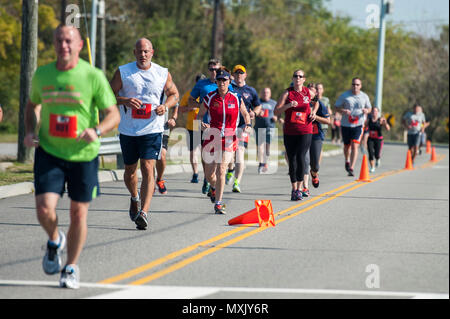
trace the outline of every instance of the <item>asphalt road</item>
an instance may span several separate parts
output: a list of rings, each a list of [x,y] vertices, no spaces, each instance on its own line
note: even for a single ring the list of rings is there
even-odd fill
[[[355,178],[347,176],[342,155],[324,158],[321,167],[319,189],[311,188],[312,196],[300,202],[290,202],[290,186],[286,166],[279,166],[275,174],[257,175],[255,167],[248,167],[244,176],[241,194],[232,193],[230,184],[226,189],[224,197],[227,205],[227,216],[215,215],[210,200],[200,192],[201,184],[190,184],[190,175],[186,173],[166,176],[168,195],[155,194],[151,205],[150,226],[147,231],[138,231],[128,217],[129,196],[122,181],[102,183],[102,195],[90,205],[88,238],[79,263],[82,283],[79,290],[57,289],[59,276],[45,276],[41,264],[47,237],[37,222],[32,194],[0,199],[0,299],[40,298],[157,298],[161,299],[230,298],[260,299],[271,298],[448,298],[449,284],[449,148],[437,148],[438,162],[432,163],[428,154],[419,155],[414,170],[405,171],[406,146],[384,145],[382,165],[371,177],[372,182],[357,182],[361,163],[359,158]],[[256,225],[229,226],[226,221],[255,207],[253,202],[259,199],[271,200],[275,215],[276,227],[261,228]],[[63,231],[67,231],[69,221],[68,200],[66,194],[58,205],[59,222]]]

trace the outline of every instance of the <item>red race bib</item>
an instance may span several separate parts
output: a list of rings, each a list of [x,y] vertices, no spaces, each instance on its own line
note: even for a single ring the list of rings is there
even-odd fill
[[[67,116],[54,114],[50,114],[50,122],[49,131],[50,135],[55,137],[72,138],[77,138],[77,119],[76,115],[71,116]]]
[[[353,116],[349,115],[349,121],[351,124],[355,124],[358,123],[359,117],[360,116]]]
[[[140,109],[132,109],[132,118],[137,119],[149,119],[151,116],[152,109],[152,105],[150,104],[142,104]]]
[[[267,118],[269,115],[269,110],[267,109],[265,109],[263,114],[262,117]]]
[[[291,114],[291,122],[294,123],[302,124],[306,124],[306,113],[302,112],[298,112],[294,111]]]
[[[313,125],[313,134],[315,135],[319,133],[318,124],[314,122]]]
[[[378,133],[378,131],[369,131],[369,137],[374,139],[378,139],[379,138]]]

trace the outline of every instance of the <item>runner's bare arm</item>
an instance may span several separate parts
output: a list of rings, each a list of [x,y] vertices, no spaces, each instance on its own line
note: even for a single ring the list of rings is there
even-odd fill
[[[169,71],[165,87],[164,86],[164,91],[167,97],[165,104],[168,109],[169,109],[175,106],[179,101],[179,93],[170,73]]]
[[[278,101],[274,109],[274,114],[275,116],[279,116],[287,109],[294,106],[291,103],[285,104],[288,94],[288,93],[286,90],[281,96]]]
[[[28,100],[25,110],[25,130],[24,145],[27,147],[37,147],[39,142],[35,131],[38,124],[39,123],[41,106],[40,104],[35,104]]]
[[[82,139],[89,143],[96,140],[99,136],[97,134],[96,130],[97,128],[102,136],[107,133],[113,129],[119,124],[120,120],[120,115],[118,109],[116,105],[113,105],[101,111],[105,114],[103,120],[94,128],[86,128],[77,138],[78,142]]]

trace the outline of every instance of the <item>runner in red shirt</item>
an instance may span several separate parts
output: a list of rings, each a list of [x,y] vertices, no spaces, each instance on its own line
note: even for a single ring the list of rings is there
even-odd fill
[[[225,178],[227,167],[231,160],[233,155],[237,148],[237,139],[236,134],[239,121],[239,112],[241,113],[246,124],[245,132],[249,133],[251,129],[250,116],[242,99],[235,93],[229,91],[230,78],[230,74],[224,70],[217,71],[216,80],[218,89],[206,95],[199,112],[199,118],[202,118],[206,111],[208,111],[209,124],[202,123],[203,137],[204,139],[203,144],[202,157],[205,164],[205,175],[211,186],[211,200],[215,204],[214,208],[216,214],[225,214],[225,206],[222,201],[223,192],[225,183]]]
[[[302,200],[301,186],[306,165],[305,160],[306,152],[309,150],[312,138],[312,123],[315,119],[315,114],[311,112],[310,106],[311,98],[309,89],[303,85],[305,81],[306,77],[303,70],[296,70],[293,75],[293,87],[289,87],[282,95],[278,101],[274,113],[276,116],[280,116],[284,111],[285,117],[283,130],[284,136],[284,143],[289,166],[289,174],[292,186],[291,201]]]

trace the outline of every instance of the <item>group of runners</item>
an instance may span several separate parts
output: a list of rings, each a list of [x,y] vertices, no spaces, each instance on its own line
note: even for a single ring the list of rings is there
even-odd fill
[[[169,130],[176,125],[179,104],[181,112],[187,112],[188,143],[193,172],[191,183],[199,183],[199,164],[196,159],[200,153],[204,174],[202,192],[210,197],[216,214],[226,214],[223,199],[225,185],[233,182],[232,191],[239,193],[245,167],[244,157],[254,118],[258,143],[259,173],[267,171],[270,146],[277,120],[283,122],[283,136],[292,189],[290,195],[293,202],[309,196],[308,183],[309,176],[314,187],[319,187],[319,165],[326,126],[331,125],[329,101],[323,96],[323,84],[305,84],[306,74],[301,68],[293,72],[290,86],[282,93],[277,102],[271,99],[270,88],[264,88],[261,100],[255,89],[246,83],[247,71],[244,65],[237,65],[230,71],[215,58],[208,62],[209,77],[198,77],[194,88],[180,100],[178,90],[168,69],[151,61],[154,51],[151,41],[145,38],[138,39],[133,50],[136,61],[120,66],[109,83],[103,73],[78,56],[84,44],[77,28],[60,24],[54,32],[54,41],[57,58],[55,62],[39,67],[33,76],[31,93],[25,114],[26,134],[24,140],[26,146],[36,148],[34,166],[36,207],[38,220],[48,235],[47,248],[42,264],[46,274],[61,274],[60,287],[79,288],[80,271],[77,264],[87,235],[87,216],[89,204],[99,193],[98,164],[99,137],[118,127],[125,168],[124,182],[130,194],[129,216],[139,230],[148,228],[148,215],[155,186],[163,194],[168,192],[163,178]],[[362,81],[354,77],[351,89],[340,96],[335,105],[336,109],[342,116],[342,135],[344,143],[345,168],[352,177],[364,124],[369,130],[370,153],[379,165],[381,132],[381,126],[389,127],[361,90]],[[67,188],[70,204],[70,225],[66,236],[58,227],[56,204]],[[67,245],[67,261],[63,267],[61,256]],[[142,174],[139,188],[138,165]],[[100,122],[99,111],[105,113]]]

